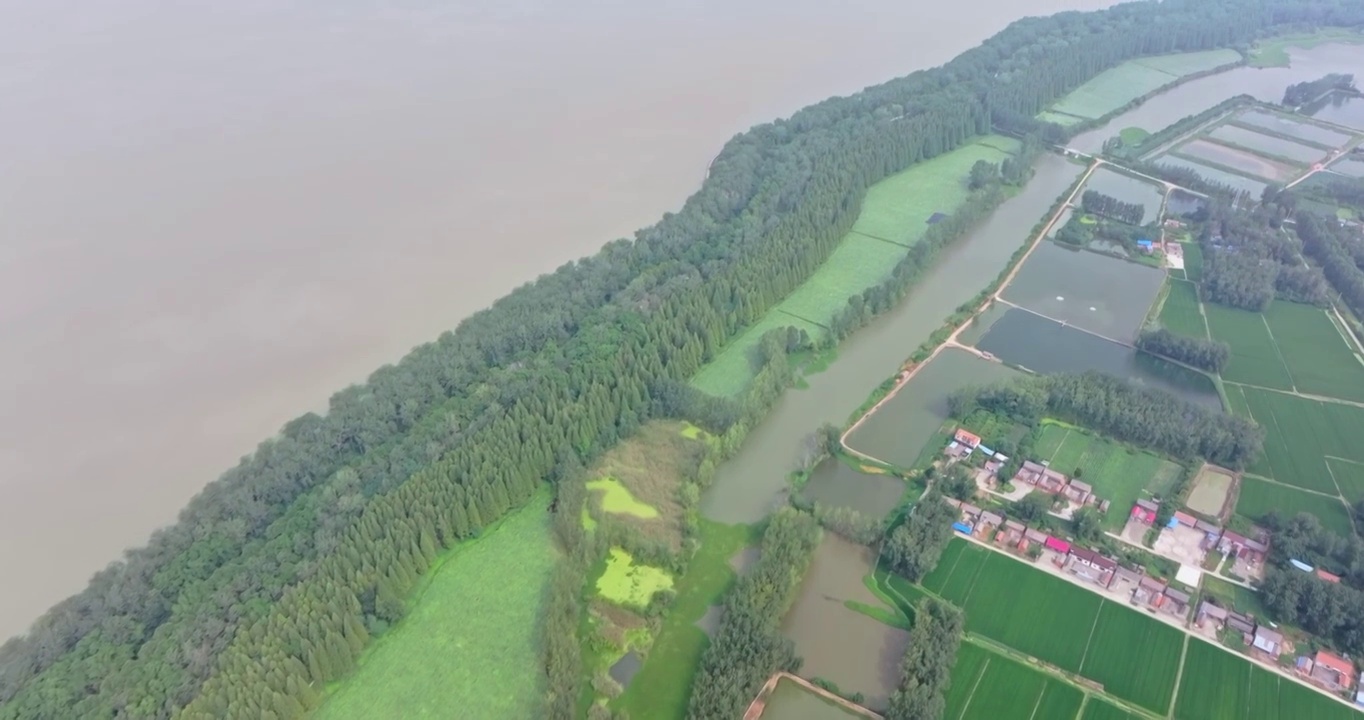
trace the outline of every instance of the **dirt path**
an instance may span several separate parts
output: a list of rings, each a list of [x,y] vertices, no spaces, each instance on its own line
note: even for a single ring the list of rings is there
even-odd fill
[[[1182,645],[1180,661],[1175,680],[1174,688],[1167,713],[1167,717],[1173,717],[1182,682],[1182,677],[1186,666],[1188,653],[1189,637],[1186,636]]]
[[[1075,189],[1032,240],[1026,252],[1013,266],[994,291],[978,306],[972,316],[962,323],[922,361],[902,371],[899,379],[889,392],[851,425],[840,438],[840,446],[848,453],[860,458],[885,465],[890,465],[884,461],[850,447],[847,441],[848,437],[881,407],[895,397],[914,376],[945,349],[951,347],[968,349],[982,357],[993,358],[961,343],[958,338],[967,326],[986,309],[999,300],[999,296],[1014,278],[1030,256],[1050,232],[1066,209],[1071,205],[1094,171],[1107,163],[1099,158],[1092,158],[1093,162],[1076,184]]]
[[[882,715],[821,688],[796,675],[785,672],[779,672],[770,677],[763,686],[758,695],[750,705],[743,715],[743,720],[756,720],[761,717],[766,706],[767,699],[780,681],[784,679],[794,682],[806,690],[853,713],[875,720],[885,720]]]
[[[1300,398],[1333,404],[1348,405],[1361,408],[1364,408],[1364,402],[1353,401],[1326,396],[1322,396],[1298,391],[1291,391],[1245,383],[1222,380],[1227,384],[1282,394],[1295,396]]]

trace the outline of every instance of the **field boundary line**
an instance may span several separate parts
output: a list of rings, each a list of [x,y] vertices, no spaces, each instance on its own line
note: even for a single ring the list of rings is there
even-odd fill
[[[1182,678],[1187,659],[1189,643],[1189,635],[1185,633],[1181,650],[1180,661],[1175,680],[1174,688],[1167,711],[1166,717],[1173,717],[1182,682]]]
[[[1282,482],[1270,477],[1247,472],[1242,474],[1245,477],[1249,477],[1259,481],[1322,497],[1338,500],[1342,499],[1341,496],[1331,494]],[[1338,483],[1336,488],[1339,490]]]
[[[1323,462],[1339,494],[1337,498],[1346,506],[1346,515],[1350,520],[1354,534],[1359,535],[1359,527],[1355,520],[1350,501],[1343,495],[1343,490],[1340,488],[1339,483],[1335,476],[1330,462],[1324,460]]]
[[[1029,720],[1036,718],[1036,714],[1041,704],[1041,702],[1047,691],[1047,685],[1045,681],[1035,701],[1033,709],[1029,716]]]
[[[1088,651],[1092,645],[1092,641],[1105,606],[1109,601],[1101,595],[1101,602],[1092,623],[1090,632],[1087,638],[1085,649],[1080,660],[1077,673],[1082,674],[1088,655]]]
[[[1277,340],[1274,336],[1263,311],[1259,315],[1271,340],[1276,352],[1276,356],[1280,359],[1281,364],[1290,380],[1293,392],[1297,394],[1298,390],[1296,385],[1296,381],[1288,364],[1283,356]]]
[[[985,662],[981,668],[980,673],[977,677],[975,682],[972,686],[970,694],[962,708],[961,713],[956,717],[961,718],[966,717],[967,712],[982,681],[994,657],[987,657]]]
[[[912,248],[914,244],[908,244],[865,232],[855,230],[848,230],[849,234],[855,234],[870,239],[887,243],[907,250]]]
[[[826,324],[814,320],[777,307],[775,308],[776,312],[802,321],[807,322],[827,330],[830,328]]]
[[[984,561],[977,566],[976,571],[971,580],[971,582],[961,603],[961,608],[965,611],[970,598],[973,594],[974,588],[978,581],[981,574],[992,558],[993,554],[989,553],[985,557]]]
[[[1364,402],[1355,401],[1303,392],[1286,390],[1248,383],[1222,379],[1224,383],[1252,389],[1294,396],[1303,399],[1321,403],[1352,406],[1364,409]]]

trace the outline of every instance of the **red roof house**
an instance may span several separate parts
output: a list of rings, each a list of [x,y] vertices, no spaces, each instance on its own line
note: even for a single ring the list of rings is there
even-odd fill
[[[1178,523],[1193,528],[1197,523],[1197,519],[1193,516],[1181,511],[1177,511],[1173,513],[1173,517]]]
[[[958,429],[954,435],[954,439],[962,444],[972,448],[979,446],[982,438],[964,429]]]
[[[1048,537],[1044,545],[1049,549],[1062,553],[1069,553],[1071,549],[1071,545],[1067,542],[1054,537]]]
[[[1351,662],[1329,652],[1323,650],[1316,653],[1311,676],[1333,690],[1338,690],[1349,685],[1353,679],[1354,669]]]
[[[1322,580],[1332,583],[1340,583],[1341,579],[1339,576],[1319,568],[1314,573]]]

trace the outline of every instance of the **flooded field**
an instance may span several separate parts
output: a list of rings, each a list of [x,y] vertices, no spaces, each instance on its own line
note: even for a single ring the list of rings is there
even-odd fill
[[[1266,158],[1247,152],[1209,141],[1200,139],[1187,142],[1177,147],[1174,152],[1192,159],[1203,161],[1260,178],[1281,182],[1286,182],[1301,173],[1301,169],[1287,163]]]
[[[1233,121],[1239,124],[1248,125],[1266,129],[1278,133],[1326,146],[1337,147],[1346,143],[1351,138],[1348,134],[1308,122],[1261,110],[1248,110],[1236,116]]]
[[[780,680],[768,699],[760,720],[863,720],[864,716],[847,710],[818,696],[789,680]]]
[[[1293,48],[1288,50],[1293,65],[1287,68],[1259,68],[1243,67],[1194,80],[1156,96],[1139,106],[1114,118],[1104,125],[1073,138],[1067,146],[1086,152],[1098,152],[1105,141],[1126,127],[1138,127],[1153,133],[1185,117],[1241,94],[1247,94],[1269,103],[1279,103],[1288,84],[1313,80],[1329,73],[1358,73],[1360,67],[1364,67],[1364,45],[1327,44],[1308,50]]]
[[[1064,323],[1123,342],[1133,341],[1165,278],[1165,273],[1158,269],[1105,256],[1097,253],[1071,249],[1051,242],[1040,244],[1001,295],[1002,299]]]
[[[795,643],[796,653],[805,659],[799,674],[808,679],[822,678],[834,682],[843,693],[863,693],[866,707],[883,711],[898,681],[898,667],[907,645],[908,632],[884,624],[846,606],[844,601],[853,601],[877,607],[885,607],[863,583],[863,578],[872,572],[874,557],[873,551],[827,532],[803,581],[801,594],[783,623],[783,632]]]
[[[855,449],[892,464],[906,467],[912,465],[926,444],[948,418],[947,400],[951,393],[968,385],[985,384],[1017,376],[1018,372],[1002,364],[983,359],[965,350],[948,348],[923,367],[904,388],[853,432],[847,439],[849,445]]]
[[[815,467],[802,491],[802,497],[829,507],[846,507],[881,519],[895,508],[906,492],[906,484],[898,478],[890,475],[859,472],[836,458],[827,458]]]
[[[1285,158],[1296,162],[1310,164],[1324,160],[1329,155],[1330,151],[1280,138],[1233,125],[1222,125],[1208,134],[1211,138],[1248,148],[1275,157]]]
[[[1221,409],[1221,400],[1211,380],[1204,375],[1071,327],[1067,327],[1023,310],[1013,309],[996,323],[977,346],[1007,362],[1040,373],[1069,373],[1093,370],[1136,381],[1174,393],[1190,401],[1212,408]]]
[[[1311,117],[1355,129],[1364,131],[1364,98],[1357,95],[1346,96],[1337,92],[1325,105],[1311,113]]]
[[[852,412],[961,304],[971,299],[1005,267],[1013,253],[1026,241],[1026,234],[1083,172],[1083,167],[1052,154],[1039,158],[1035,174],[1019,194],[1005,201],[995,212],[938,258],[932,269],[895,309],[870,324],[840,346],[837,360],[827,370],[809,377],[807,389],[786,392],[768,416],[749,434],[740,453],[718,467],[715,482],[702,499],[703,516],[725,523],[753,522],[763,517],[786,486],[786,477],[799,456],[802,440],[823,422],[845,423]]]
[[[1154,221],[1158,218],[1162,202],[1162,193],[1159,186],[1115,171],[1104,166],[1096,170],[1085,184],[1085,190],[1094,190],[1125,202],[1142,204],[1146,209],[1142,224]]]
[[[1153,159],[1157,164],[1173,167],[1180,167],[1194,171],[1206,180],[1225,185],[1250,193],[1255,197],[1259,197],[1266,187],[1267,183],[1206,165],[1170,155],[1163,155]]]

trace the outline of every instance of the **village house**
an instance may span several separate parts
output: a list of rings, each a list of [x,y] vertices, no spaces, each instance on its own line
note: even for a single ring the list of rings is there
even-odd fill
[[[1235,554],[1245,547],[1248,539],[1242,535],[1230,530],[1226,530],[1221,537],[1217,547],[1219,551],[1225,554]]]
[[[1071,549],[1070,543],[1055,537],[1047,536],[1044,545],[1047,549],[1058,553],[1063,556],[1067,556]]]
[[[969,503],[963,502],[960,506],[960,508],[963,518],[974,522],[981,514],[982,510],[978,507]]]
[[[1003,463],[997,459],[991,459],[985,463],[984,468],[985,471],[988,475],[993,476],[997,474],[1003,465]]]
[[[1243,637],[1244,642],[1248,645],[1253,642],[1253,636],[1255,632],[1255,624],[1249,617],[1243,614],[1228,610],[1225,625],[1229,630],[1233,630],[1240,633]]]
[[[1161,610],[1174,616],[1182,618],[1187,616],[1187,614],[1191,598],[1188,594],[1176,589],[1167,587],[1164,593],[1165,598],[1161,605]]]
[[[1283,637],[1281,633],[1265,626],[1259,626],[1255,629],[1252,646],[1267,655],[1272,659],[1276,659],[1282,653]]]
[[[1047,468],[1043,473],[1037,484],[1039,488],[1045,492],[1052,494],[1060,493],[1067,486],[1067,477],[1057,471]]]
[[[1264,563],[1267,557],[1269,549],[1267,542],[1247,537],[1244,548],[1237,554],[1241,559],[1254,565],[1260,565]]]
[[[1041,479],[1045,471],[1044,466],[1032,461],[1024,461],[1020,469],[1013,479],[1015,483],[1021,482],[1034,485]]]
[[[1002,545],[1013,548],[1026,549],[1025,547],[1019,547],[1021,543],[1024,543],[1026,528],[1021,522],[1014,520],[1007,520],[1004,525],[996,540]]]
[[[1064,491],[1066,498],[1077,504],[1084,505],[1092,494],[1092,486],[1078,480],[1072,480],[1066,487]]]
[[[1125,582],[1135,586],[1144,576],[1144,571],[1141,571],[1125,567],[1120,565],[1115,572],[1115,581],[1120,582]]]
[[[1137,588],[1134,592],[1132,599],[1133,604],[1147,606],[1151,608],[1158,608],[1163,601],[1166,584],[1157,578],[1149,577],[1143,577],[1139,582]]]
[[[971,448],[956,441],[957,440],[951,440],[942,453],[950,460],[959,460],[969,456],[971,453]]]
[[[1198,520],[1193,516],[1187,513],[1180,511],[1173,512],[1172,520],[1178,524],[1181,525],[1192,528],[1196,527]]]
[[[1341,583],[1341,578],[1337,575],[1320,568],[1315,571],[1316,576],[1322,580],[1330,583],[1337,584]]]
[[[1207,550],[1216,547],[1221,536],[1222,529],[1215,524],[1205,520],[1198,520],[1194,528],[1204,533],[1205,537],[1200,546],[1202,550]]]
[[[1228,611],[1224,608],[1214,605],[1207,601],[1202,601],[1199,606],[1198,611],[1195,617],[1195,623],[1200,627],[1206,628],[1209,621],[1215,624],[1215,628],[1219,629],[1225,626],[1228,615]]]
[[[999,515],[993,512],[987,511],[982,511],[977,528],[983,533],[984,537],[988,538],[995,528],[1000,527],[1003,523],[1003,518]]]
[[[1315,655],[1310,673],[1310,677],[1319,684],[1334,692],[1338,692],[1348,687],[1354,675],[1354,669],[1351,662],[1339,656],[1324,650],[1319,650]]]
[[[979,436],[964,429],[958,429],[954,435],[954,440],[959,443],[973,449],[980,445],[981,439]]]
[[[1140,499],[1132,507],[1130,515],[1131,519],[1136,520],[1144,524],[1150,525],[1155,522],[1158,509],[1158,505],[1152,501]]]
[[[1116,562],[1094,551],[1085,548],[1072,546],[1068,555],[1067,570],[1078,577],[1105,588],[1110,586],[1116,570],[1118,566]]]
[[[1041,547],[1045,546],[1050,539],[1050,536],[1043,532],[1032,528],[1027,528],[1024,534],[1024,542],[1028,547],[1020,548],[1026,552],[1031,546],[1036,546]]]

